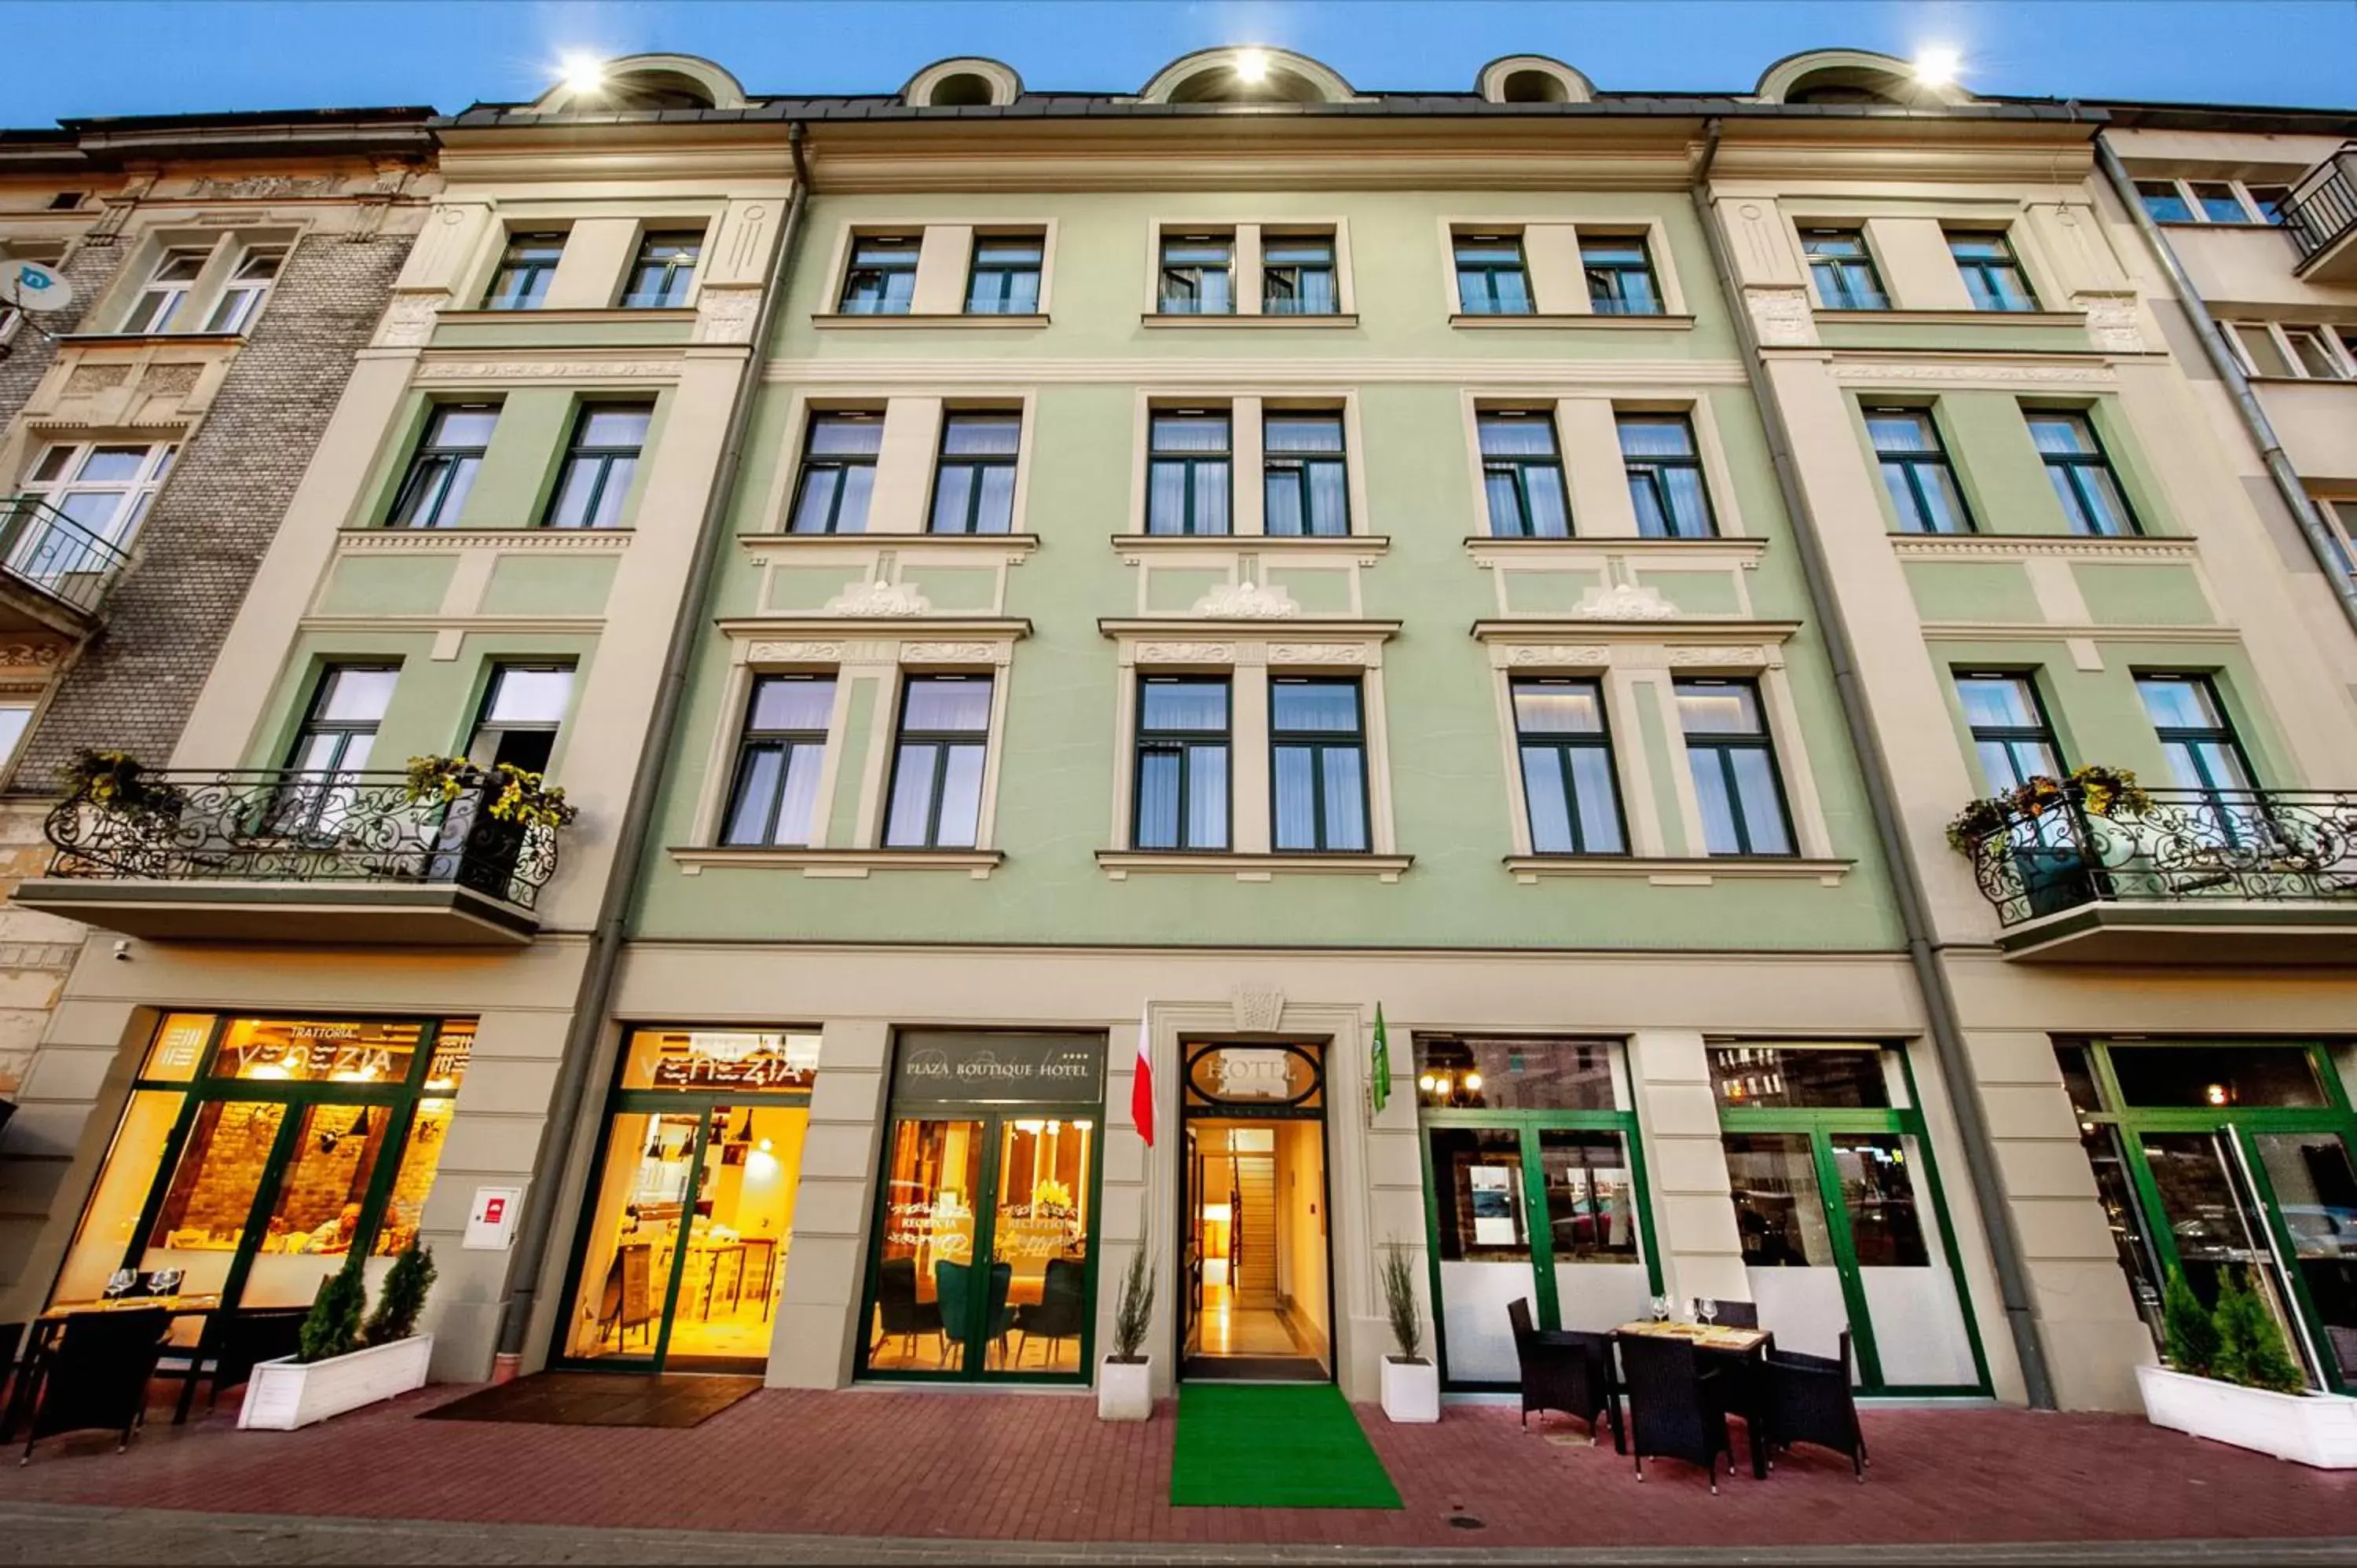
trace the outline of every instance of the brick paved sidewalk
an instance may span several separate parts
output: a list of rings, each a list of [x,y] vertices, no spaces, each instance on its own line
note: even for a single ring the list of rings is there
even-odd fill
[[[42,1504],[647,1531],[690,1530],[938,1544],[1004,1541],[1020,1555],[1052,1547],[1142,1545],[1394,1549],[1832,1547],[1878,1544],[2261,1540],[2357,1535],[2357,1475],[2319,1472],[2163,1432],[2128,1416],[2038,1414],[1996,1408],[1867,1410],[1864,1418],[1875,1464],[1862,1487],[1841,1460],[1801,1450],[1762,1484],[1741,1475],[1710,1497],[1699,1471],[1660,1461],[1641,1486],[1609,1444],[1591,1449],[1555,1420],[1525,1433],[1511,1407],[1452,1404],[1438,1426],[1393,1427],[1370,1408],[1360,1412],[1407,1507],[1392,1511],[1174,1509],[1168,1501],[1172,1407],[1144,1425],[1101,1425],[1086,1397],[891,1391],[762,1391],[694,1429],[672,1431],[419,1422],[415,1414],[463,1391],[438,1388],[298,1434],[239,1433],[225,1419],[146,1431],[123,1456],[97,1435],[46,1446],[27,1469],[0,1465],[0,1509]]]

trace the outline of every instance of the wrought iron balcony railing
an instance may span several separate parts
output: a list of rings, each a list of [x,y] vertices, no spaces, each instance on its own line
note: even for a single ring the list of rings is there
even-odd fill
[[[2292,190],[2285,208],[2284,221],[2304,262],[2357,228],[2357,143],[2347,144],[2304,176]]]
[[[85,614],[93,614],[129,559],[121,546],[95,533],[35,495],[0,496],[0,567],[13,577]]]
[[[2033,815],[2020,811],[1966,845],[1981,890],[2008,927],[2092,903],[2185,903],[2201,900],[2357,903],[2357,792],[2280,790],[2240,791],[2154,789],[2145,811],[2101,815],[2086,811],[2075,788],[2066,785],[2066,803]]]
[[[100,804],[85,789],[56,805],[46,819],[46,834],[56,850],[48,875],[74,879],[450,885],[529,910],[557,866],[556,834],[553,828],[497,819],[489,811],[497,785],[481,785],[447,801],[437,794],[414,799],[404,773],[264,771],[141,772],[130,798]]]

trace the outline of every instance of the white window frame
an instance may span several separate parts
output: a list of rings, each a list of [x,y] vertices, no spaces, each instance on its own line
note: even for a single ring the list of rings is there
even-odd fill
[[[2151,184],[2172,184],[2190,215],[2187,219],[2153,219],[2154,222],[2172,227],[2193,226],[2274,228],[2282,226],[2265,219],[2263,206],[2252,194],[2247,182],[2239,179],[2147,175],[2131,177],[2141,207],[2143,197],[2141,187]],[[2212,218],[2191,188],[2196,185],[2222,185],[2229,188],[2244,209],[2244,217],[2237,221]],[[2262,185],[2293,187],[2297,179],[2287,178],[2282,181],[2260,181]]]
[[[2353,354],[2342,335],[2357,329],[2334,323],[2235,319],[2220,321],[2229,344],[2245,374],[2254,378],[2344,381],[2357,381],[2357,354]],[[2287,377],[2259,369],[2240,335],[2247,329],[2262,330],[2269,336],[2290,373]],[[2323,346],[2328,361],[2336,368],[2331,375],[2314,375],[2294,346],[2290,337],[2294,331],[2312,333]]]
[[[247,334],[273,293],[291,252],[285,244],[250,244],[243,246],[207,317],[206,333]],[[249,280],[246,270],[266,257],[274,263],[267,277]]]
[[[133,299],[122,329],[128,335],[161,335],[174,332],[174,322],[195,317],[198,314],[188,308],[210,266],[212,252],[205,247],[166,244],[147,269],[147,277]],[[193,259],[194,269],[189,278],[167,281],[162,275],[176,260]],[[177,329],[184,333],[191,329],[182,326]]]
[[[41,448],[28,467],[20,490],[63,512],[62,499],[76,494],[116,494],[123,498],[104,530],[90,532],[118,548],[127,548],[167,477],[178,445],[173,442],[145,443],[91,440],[51,444]],[[84,484],[75,478],[97,449],[144,446],[146,453],[136,477],[128,482]],[[59,479],[43,480],[38,477],[52,453],[61,450],[69,453]]]

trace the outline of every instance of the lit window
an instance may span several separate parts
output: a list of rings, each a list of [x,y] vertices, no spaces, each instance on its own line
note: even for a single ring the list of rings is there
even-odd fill
[[[1794,851],[1772,744],[1762,717],[1757,687],[1747,680],[1690,679],[1674,682],[1675,694],[1693,781],[1703,822],[1707,854],[1715,855],[1785,855]]]

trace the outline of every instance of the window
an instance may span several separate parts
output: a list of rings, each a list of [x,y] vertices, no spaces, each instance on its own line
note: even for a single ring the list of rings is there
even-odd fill
[[[2073,533],[2117,537],[2141,532],[2086,416],[2076,412],[2031,410],[2025,416]]]
[[[626,308],[670,308],[685,306],[694,277],[704,237],[702,231],[649,231],[642,236],[621,306]]]
[[[1830,310],[1888,310],[1890,305],[1860,229],[1808,229],[1800,232],[1821,306]]]
[[[1468,235],[1456,238],[1454,251],[1461,312],[1469,315],[1525,315],[1533,313],[1534,306],[1519,235]]]
[[[1133,843],[1137,850],[1224,851],[1230,846],[1231,768],[1231,684],[1224,677],[1142,676],[1138,689],[1139,716],[1135,746],[1135,802]]]
[[[1870,408],[1865,411],[1866,421],[1887,489],[1898,516],[1900,532],[1910,533],[1961,533],[1973,532],[1973,524],[1931,414],[1925,409]]]
[[[2214,223],[2245,223],[2253,220],[2233,186],[2230,182],[2191,182],[2190,190],[2206,220]]]
[[[1781,855],[1794,851],[1771,742],[1764,724],[1755,683],[1729,679],[1683,679],[1675,682],[1675,696],[1709,854]]]
[[[2346,380],[2357,378],[2357,349],[2351,347],[2357,338],[2350,329],[2319,326],[2248,321],[2222,323],[2247,373],[2259,377]]]
[[[845,412],[815,413],[811,419],[788,531],[797,533],[863,533],[884,423],[879,413]]]
[[[308,711],[289,756],[288,770],[309,773],[347,774],[366,768],[380,725],[387,708],[400,672],[398,666],[330,664],[322,671]]]
[[[528,310],[541,307],[563,253],[566,237],[562,231],[511,234],[483,306],[490,310]]]
[[[1270,684],[1275,849],[1281,852],[1365,852],[1369,847],[1365,746],[1360,685],[1356,679],[1277,677]]]
[[[2282,185],[2243,185],[2227,180],[2184,181],[2169,178],[2151,178],[2136,181],[2136,189],[2147,213],[2157,223],[2282,224],[2291,188]]]
[[[735,846],[807,846],[816,840],[815,808],[836,686],[834,675],[761,675],[754,682],[722,830],[722,843]]]
[[[1660,315],[1664,310],[1651,264],[1645,238],[1638,235],[1612,236],[1580,236],[1579,246],[1592,311],[1599,315]]]
[[[905,684],[884,842],[887,848],[972,848],[976,844],[993,681],[987,674],[909,676]]]
[[[2169,761],[2177,785],[2214,795],[2222,791],[2249,791],[2255,788],[2248,763],[2210,676],[2198,673],[2138,671],[2135,678],[2139,694]]]
[[[2315,503],[2325,522],[2331,531],[2344,569],[2352,569],[2352,558],[2357,558],[2357,499],[2316,498]]]
[[[1986,786],[1994,793],[2016,789],[2034,777],[2060,779],[2065,776],[2060,747],[2045,715],[2033,676],[2021,672],[1958,671],[1953,678]]]
[[[2190,222],[2195,220],[2192,207],[2175,180],[2137,180],[2136,188],[2147,214],[2157,222]]]
[[[589,404],[581,409],[553,500],[543,526],[565,529],[619,527],[623,504],[631,487],[652,415],[652,404]]]
[[[206,331],[217,333],[241,333],[246,330],[265,300],[287,254],[283,248],[250,248],[241,259],[207,323]]]
[[[21,575],[44,577],[98,567],[92,540],[120,545],[133,535],[173,464],[178,447],[168,444],[154,446],[81,444],[49,447],[42,454],[24,489],[71,521],[74,530],[36,527],[20,535],[8,550],[8,566]]]
[[[388,526],[410,528],[449,528],[458,526],[464,506],[488,447],[498,416],[498,407],[491,404],[445,404],[434,409],[388,517]]]
[[[1231,468],[1232,456],[1229,415],[1224,412],[1182,409],[1153,413],[1150,423],[1147,533],[1169,535],[1225,535],[1230,533]]]
[[[124,325],[124,332],[135,334],[157,334],[171,330],[207,261],[209,253],[205,249],[174,249],[166,251]]]
[[[1235,310],[1232,286],[1232,238],[1223,234],[1167,235],[1162,239],[1158,311],[1169,315],[1227,315]]]
[[[1568,538],[1571,532],[1566,483],[1551,416],[1542,410],[1483,412],[1477,420],[1491,536]]]
[[[855,238],[839,310],[845,315],[905,315],[911,311],[920,242],[917,237],[877,235]]]
[[[1264,419],[1265,532],[1279,536],[1341,536],[1351,532],[1342,416],[1339,413],[1271,413]]]
[[[2027,312],[2038,310],[2040,306],[2006,234],[2001,231],[1951,231],[1947,233],[1948,245],[1976,310],[2002,312]]]
[[[1340,309],[1335,285],[1335,245],[1331,235],[1263,235],[1263,313],[1270,315],[1332,315]]]
[[[1697,539],[1717,534],[1692,425],[1684,415],[1623,415],[1617,420],[1625,468],[1641,536]]]
[[[1542,854],[1619,854],[1626,851],[1611,747],[1599,682],[1596,680],[1540,677],[1513,680],[1511,694],[1534,852]]]
[[[2346,338],[2319,327],[2287,327],[2281,328],[2292,349],[2295,360],[2302,373],[2313,379],[2349,379],[2357,372],[2346,352]]]
[[[476,764],[491,768],[503,765],[543,775],[548,770],[558,731],[569,709],[575,670],[570,664],[500,663],[494,666],[467,755]]]
[[[4,771],[13,761],[34,716],[36,703],[29,700],[17,699],[0,702],[0,771]]]
[[[1021,428],[1020,415],[1013,413],[952,413],[946,416],[930,526],[934,534],[1006,533],[1011,531],[1015,484]]]
[[[976,236],[965,308],[969,315],[1028,315],[1038,313],[1045,244],[1044,234]]]
[[[2285,223],[2287,211],[2291,201],[2291,187],[2280,185],[2247,185],[2244,188],[2261,222],[2279,226]]]

